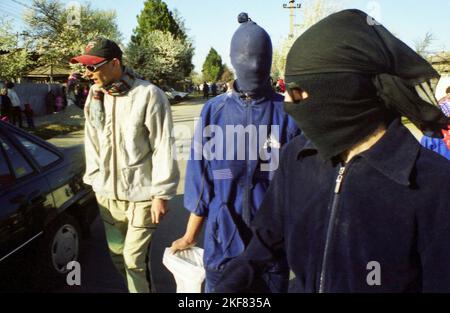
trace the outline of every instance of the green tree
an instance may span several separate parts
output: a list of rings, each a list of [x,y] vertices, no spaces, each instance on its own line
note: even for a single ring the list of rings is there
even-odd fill
[[[149,80],[156,82],[162,80],[166,83],[172,84],[185,78],[185,74],[183,70],[184,62],[187,58],[192,57],[193,51],[192,47],[180,38],[176,38],[168,32],[164,32],[158,30],[145,34],[141,43],[135,43],[131,42],[126,51],[126,57],[129,64],[138,74]]]
[[[135,69],[139,72],[146,73],[145,76],[157,80],[163,79],[170,83],[183,79],[189,76],[194,67],[192,61],[194,50],[192,41],[187,35],[187,30],[185,26],[184,21],[180,14],[176,10],[173,14],[162,0],[147,0],[141,13],[137,18],[139,24],[134,30],[131,40],[127,50],[127,58]],[[168,37],[168,42],[149,43],[149,38],[155,38],[158,40],[164,37]],[[169,53],[165,48],[171,46],[175,48],[175,53]],[[161,67],[155,68],[155,64],[150,64],[156,61]],[[177,71],[171,73],[171,78],[167,73],[170,71]],[[147,55],[149,58],[143,58],[142,55]],[[154,68],[154,74],[149,73]],[[149,51],[140,51],[145,49]],[[161,55],[152,55],[160,53]],[[155,75],[161,75],[159,78]]]
[[[25,21],[27,28],[26,32],[30,47],[40,55],[39,62],[41,64],[67,65],[70,58],[81,53],[88,42],[99,36],[103,36],[120,43],[122,37],[117,25],[117,17],[115,11],[108,11],[93,9],[90,3],[80,6],[80,18],[79,23],[75,24],[70,22],[69,17],[71,13],[60,0],[33,0],[31,7],[25,14]]]
[[[21,77],[33,64],[30,58],[26,47],[19,47],[19,37],[13,32],[11,22],[0,18],[0,80],[15,80]]]
[[[134,33],[131,39],[133,43],[140,43],[147,34],[156,30],[170,33],[176,38],[186,39],[187,37],[182,26],[181,28],[175,16],[168,8],[166,3],[161,0],[147,0],[144,5],[144,7],[139,16],[137,16],[138,26],[134,29]]]
[[[200,85],[203,84],[204,80],[202,75],[199,73],[195,71],[192,71],[190,76],[190,80],[196,85]]]
[[[274,49],[272,63],[271,75],[274,80],[284,77],[286,62],[287,55],[290,49],[295,41],[294,38],[292,38],[286,37],[277,48]]]
[[[211,48],[209,52],[203,65],[202,73],[205,80],[208,81],[214,82],[219,80],[223,73],[223,69],[222,58],[214,48]]]

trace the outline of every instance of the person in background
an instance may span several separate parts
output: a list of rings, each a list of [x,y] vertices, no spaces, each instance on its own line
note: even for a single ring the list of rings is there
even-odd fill
[[[63,108],[66,108],[67,106],[67,89],[66,84],[63,84],[61,88],[61,93],[63,100]]]
[[[28,127],[28,128],[33,130],[35,129],[34,120],[34,112],[32,109],[30,104],[28,103],[25,104],[24,115],[25,115]]]
[[[82,101],[83,106],[89,94],[89,89],[90,89],[89,87],[85,85],[84,87],[83,85],[82,97],[83,95],[82,100]]]
[[[12,119],[11,121],[13,125],[17,125],[21,128],[23,127],[22,122],[22,116],[23,106],[17,94],[13,88],[15,87],[15,84],[11,82],[6,83],[7,91],[7,95],[9,98],[11,102],[12,106]]]
[[[446,95],[444,98],[440,99],[439,104],[443,113],[447,116],[450,116],[450,85],[446,90]]]
[[[214,81],[211,86],[211,89],[212,97],[216,97],[217,95],[218,87],[216,83]]]
[[[55,104],[56,112],[58,112],[62,111],[64,107],[63,100],[63,96],[61,95],[57,95],[55,98]]]
[[[2,86],[0,89],[0,116],[1,120],[9,122],[11,121],[12,113],[12,106],[11,101],[7,94],[7,88]]]
[[[209,99],[209,86],[206,81],[205,81],[202,88],[203,88],[203,98],[205,99]]]
[[[443,129],[442,132],[443,138],[434,138],[430,136],[423,135],[420,141],[422,146],[423,146],[441,155],[450,161],[450,125],[448,125],[447,129]],[[439,101],[439,105],[442,112],[448,117],[450,117],[450,87],[448,87],[446,91],[447,95]]]
[[[285,93],[286,89],[285,83],[283,79],[281,78],[279,78],[276,85],[277,92],[282,93],[282,94]]]
[[[49,89],[48,91],[45,99],[46,103],[46,112],[47,114],[51,114],[55,112],[56,110],[56,98],[54,93],[50,87],[49,85]]]

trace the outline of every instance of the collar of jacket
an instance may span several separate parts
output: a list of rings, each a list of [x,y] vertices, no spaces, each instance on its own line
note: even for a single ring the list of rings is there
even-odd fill
[[[233,86],[235,86],[234,87],[231,93],[232,98],[242,105],[246,104],[245,103],[245,95],[242,93],[236,90],[237,87],[235,82]],[[266,95],[262,95],[256,99],[252,98],[249,99],[252,101],[252,104],[257,105],[262,103],[273,98],[273,91],[268,91]]]
[[[407,128],[402,125],[400,119],[396,119],[389,126],[386,133],[373,147],[368,150],[363,152],[358,156],[363,158],[373,167],[390,179],[402,185],[410,186],[410,177],[420,150],[420,146],[416,139],[412,136]],[[299,160],[317,154],[317,150],[313,143],[308,140],[300,149],[297,156]]]

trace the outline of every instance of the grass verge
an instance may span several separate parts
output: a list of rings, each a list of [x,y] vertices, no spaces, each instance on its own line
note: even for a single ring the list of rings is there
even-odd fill
[[[46,140],[62,135],[73,132],[78,131],[83,129],[83,126],[79,125],[69,125],[55,124],[52,124],[48,125],[44,125],[39,127],[34,130],[30,130],[29,132],[45,140]]]

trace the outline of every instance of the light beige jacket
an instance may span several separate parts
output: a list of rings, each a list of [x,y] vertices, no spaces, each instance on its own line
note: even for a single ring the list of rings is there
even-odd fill
[[[147,81],[136,79],[132,88],[125,96],[115,97],[105,94],[103,104],[103,110],[100,126],[98,120],[98,114],[92,111],[89,106],[93,97],[94,85],[91,89],[85,105],[85,136],[86,170],[84,177],[84,182],[92,186],[94,191],[101,196],[111,199],[136,202],[150,200],[154,198],[169,199],[175,195],[179,179],[179,171],[174,155],[175,151],[174,140],[172,136],[173,125],[170,105],[164,92]]]

